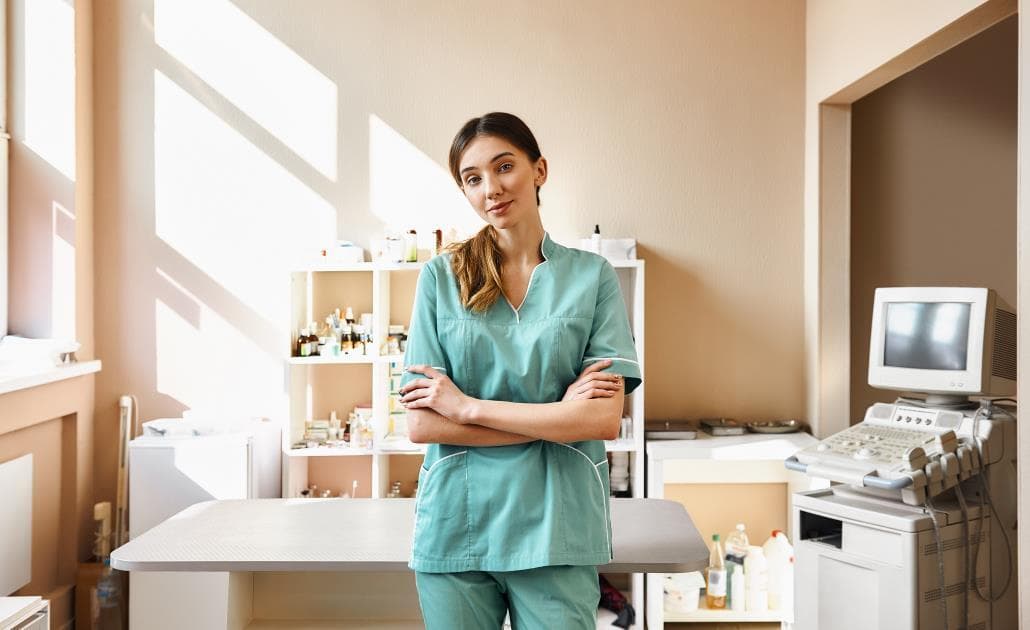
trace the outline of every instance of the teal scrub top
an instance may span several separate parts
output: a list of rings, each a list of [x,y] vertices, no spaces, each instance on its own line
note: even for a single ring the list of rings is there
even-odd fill
[[[404,365],[428,364],[448,375],[462,392],[478,399],[531,403],[555,403],[586,366],[607,357],[613,363],[604,371],[623,375],[627,395],[641,383],[642,377],[616,272],[604,257],[555,244],[545,233],[540,249],[545,260],[534,269],[523,303],[517,309],[501,296],[485,313],[473,313],[462,306],[449,254],[431,259],[420,272]],[[513,571],[553,565],[601,565],[612,559],[608,464],[603,440],[557,443],[540,440],[519,445],[480,447],[429,443],[419,478],[411,569],[422,572]],[[406,372],[402,385],[421,376]]]

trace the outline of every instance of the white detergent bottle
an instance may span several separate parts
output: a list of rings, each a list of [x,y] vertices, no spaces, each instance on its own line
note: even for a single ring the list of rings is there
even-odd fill
[[[786,612],[791,620],[793,616],[793,589],[794,551],[786,535],[781,530],[773,530],[771,536],[763,545],[763,551],[768,564],[768,604],[770,610],[782,611]]]
[[[768,564],[761,547],[755,546],[749,546],[747,555],[744,562],[745,584],[746,611],[763,612],[768,610]]]
[[[734,531],[729,533],[725,541],[726,565],[728,582],[727,587],[727,607],[733,609],[733,584],[734,574],[732,564],[738,564],[743,568],[744,559],[746,556],[749,542],[744,523],[738,523]]]
[[[730,582],[732,591],[730,599],[731,604],[730,606],[733,611],[745,611],[745,582],[743,565],[732,563],[726,566],[732,567],[732,577]]]

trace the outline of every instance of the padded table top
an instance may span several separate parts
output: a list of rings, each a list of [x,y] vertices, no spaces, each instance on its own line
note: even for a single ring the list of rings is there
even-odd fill
[[[406,571],[412,544],[415,499],[250,499],[209,501],[189,507],[112,552],[111,566],[128,571]],[[684,572],[700,570],[708,564],[709,550],[681,503],[658,499],[611,499],[614,553],[614,561],[599,568],[609,572]]]

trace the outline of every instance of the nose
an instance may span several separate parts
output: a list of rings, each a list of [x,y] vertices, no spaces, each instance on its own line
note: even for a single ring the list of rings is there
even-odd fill
[[[484,182],[486,193],[488,199],[494,199],[500,196],[504,192],[499,178],[495,176],[486,176]]]

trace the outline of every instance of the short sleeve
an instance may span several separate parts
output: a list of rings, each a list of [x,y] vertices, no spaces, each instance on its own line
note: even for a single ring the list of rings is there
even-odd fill
[[[403,362],[405,368],[414,365],[430,365],[435,369],[450,375],[451,371],[440,343],[437,327],[437,275],[431,264],[427,264],[422,269],[418,278],[416,292]],[[419,374],[405,371],[401,379],[401,387],[412,380],[422,377]]]
[[[602,268],[592,326],[581,369],[597,361],[610,359],[612,364],[602,371],[623,375],[625,382],[625,393],[630,394],[642,381],[642,373],[627,315],[625,302],[622,295],[617,275],[613,267],[606,260]]]

